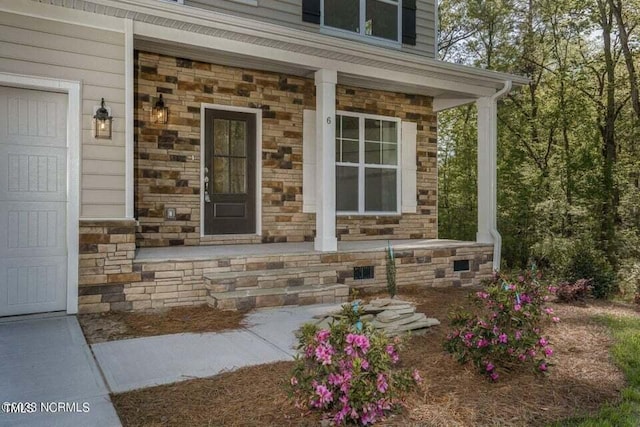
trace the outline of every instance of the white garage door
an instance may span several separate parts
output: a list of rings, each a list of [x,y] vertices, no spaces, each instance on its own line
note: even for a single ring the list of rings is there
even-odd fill
[[[62,310],[66,308],[67,270],[66,217],[67,185],[66,179],[67,159],[66,118],[67,104],[67,95],[40,91],[4,87],[0,87],[0,316]]]

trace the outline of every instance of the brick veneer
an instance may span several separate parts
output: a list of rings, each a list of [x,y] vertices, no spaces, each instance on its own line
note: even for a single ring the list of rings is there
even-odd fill
[[[302,213],[302,117],[304,108],[315,109],[314,83],[312,79],[229,67],[137,51],[135,67],[136,115],[136,215],[139,221],[137,240],[138,246],[156,246],[310,241],[315,232],[315,215]],[[210,103],[262,109],[262,237],[200,237],[200,103]],[[344,240],[370,239],[437,238],[436,121],[429,97],[370,90],[339,85],[336,92],[337,109],[390,116],[417,122],[418,128],[417,144],[418,174],[417,184],[418,212],[395,217],[339,217],[337,222],[338,238]],[[154,99],[161,92],[169,110],[169,124],[163,125],[150,123],[150,111]],[[169,207],[176,207],[177,219],[169,221],[164,219],[164,210]]]
[[[79,308],[82,312],[124,311],[133,309],[132,302],[127,300],[124,292],[125,286],[141,280],[141,274],[133,271],[133,260],[135,256],[135,234],[136,224],[134,220],[128,221],[81,220],[79,226]]]

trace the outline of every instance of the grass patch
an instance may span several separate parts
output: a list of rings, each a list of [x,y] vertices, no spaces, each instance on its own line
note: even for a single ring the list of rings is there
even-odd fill
[[[626,388],[622,390],[622,401],[616,405],[605,405],[596,416],[571,419],[554,424],[558,426],[602,427],[607,426],[621,427],[625,426],[634,427],[640,425],[640,319],[629,317],[617,317],[609,316],[597,316],[598,320],[610,328],[614,337],[615,343],[611,350],[614,361],[620,367],[624,373],[628,384]]]

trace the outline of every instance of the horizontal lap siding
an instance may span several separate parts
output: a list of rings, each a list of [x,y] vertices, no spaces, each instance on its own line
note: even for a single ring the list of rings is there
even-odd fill
[[[0,71],[35,76],[64,79],[82,82],[82,148],[81,217],[124,217],[125,189],[124,181],[125,165],[125,121],[124,34],[6,13],[0,13]],[[112,140],[95,140],[92,135],[92,124],[93,108],[103,96],[114,118]]]
[[[249,18],[294,28],[315,32],[319,32],[319,25],[302,22],[302,8],[300,0],[258,0],[258,7],[231,0],[184,0],[185,5]],[[435,0],[417,0],[417,19],[416,28],[417,42],[416,46],[403,45],[403,51],[434,57],[435,21]]]

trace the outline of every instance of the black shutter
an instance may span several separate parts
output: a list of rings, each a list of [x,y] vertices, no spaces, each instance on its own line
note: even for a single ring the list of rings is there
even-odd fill
[[[304,22],[308,22],[316,24],[320,24],[321,10],[320,4],[320,0],[302,0],[302,19]]]
[[[402,5],[402,43],[410,45],[416,45],[416,0],[403,0]]]

